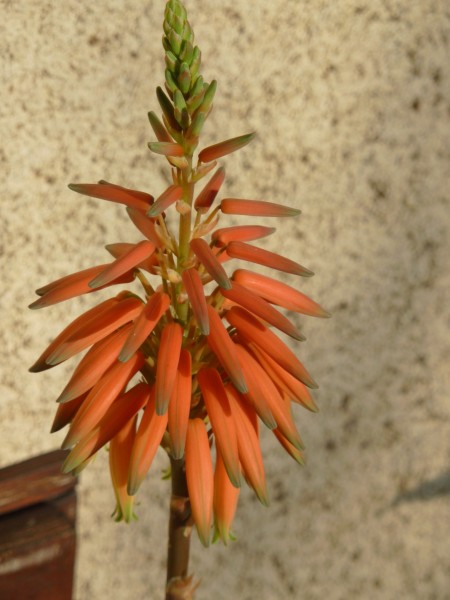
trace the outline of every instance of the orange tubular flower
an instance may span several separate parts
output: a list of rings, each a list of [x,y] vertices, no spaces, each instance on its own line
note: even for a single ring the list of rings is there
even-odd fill
[[[236,510],[240,490],[231,484],[222,456],[217,448],[216,455],[216,461],[214,475],[214,498],[213,502],[215,529],[216,530],[215,537],[219,537],[225,545],[234,538],[230,530]]]
[[[201,541],[204,546],[209,546],[210,531],[212,523],[213,509],[213,498],[214,490],[212,461],[210,453],[208,437],[205,426],[202,420],[197,418],[189,420],[186,443],[186,471],[187,483],[191,505],[193,518]]]
[[[116,508],[112,515],[116,521],[122,521],[129,522],[136,518],[133,512],[134,496],[130,496],[127,491],[128,474],[131,454],[134,444],[136,434],[137,416],[124,425],[120,430],[111,440],[109,446],[109,459],[111,478],[116,498]]]
[[[218,193],[223,182],[225,178],[225,171],[223,167],[220,167],[214,174],[197,197],[194,204],[195,209],[200,212],[207,212],[211,206]]]
[[[192,380],[191,373],[191,354],[185,349],[181,349],[176,379],[169,405],[168,418],[168,431],[171,442],[171,452],[174,459],[178,460],[183,457],[188,426],[191,403]]]
[[[239,268],[232,273],[226,270],[228,259],[242,260],[297,276],[310,277],[313,273],[293,260],[248,243],[275,233],[275,228],[246,222],[238,226],[229,221],[218,227],[219,220],[235,215],[278,217],[295,217],[301,211],[271,202],[229,198],[217,200],[224,184],[225,170],[214,161],[249,144],[254,134],[244,135],[198,150],[201,129],[212,108],[217,82],[205,83],[200,73],[200,54],[180,0],[169,0],[165,12],[166,91],[158,88],[157,95],[162,111],[161,121],[152,111],[148,119],[157,139],[148,144],[156,159],[169,162],[172,185],[153,194],[108,183],[70,184],[70,189],[83,195],[122,204],[141,239],[134,243],[117,243],[106,247],[115,260],[65,276],[39,289],[31,308],[40,309],[85,294],[87,302],[97,290],[123,283],[134,286],[89,309],[64,328],[29,370],[41,372],[86,351],[60,395],[52,432],[70,426],[62,446],[70,451],[63,469],[78,473],[102,447],[109,444],[110,471],[116,500],[116,520],[132,520],[134,499],[160,446],[170,456],[172,477],[184,477],[178,496],[183,493],[203,545],[210,544],[214,516],[216,535],[226,543],[232,538],[230,531],[237,503],[241,481],[245,478],[263,504],[269,503],[259,438],[260,422],[273,432],[280,444],[297,462],[303,462],[303,445],[291,411],[292,401],[312,411],[318,410],[308,389],[318,386],[290,347],[304,336],[285,315],[285,310],[318,317],[330,316],[322,307],[292,286],[262,274]],[[176,228],[166,212],[179,219]],[[201,180],[213,172],[206,185]]]

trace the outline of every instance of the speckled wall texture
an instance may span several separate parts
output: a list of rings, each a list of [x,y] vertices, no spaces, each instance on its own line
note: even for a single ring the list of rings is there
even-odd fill
[[[333,313],[332,320],[297,319],[308,337],[299,354],[320,384],[318,415],[295,413],[307,448],[308,464],[302,469],[281,452],[270,434],[262,436],[271,501],[269,510],[259,505],[250,492],[243,492],[234,529],[239,539],[228,548],[216,545],[207,551],[194,539],[191,567],[203,580],[197,598],[223,600],[345,600],[447,600],[450,592],[450,487],[449,328],[450,8],[446,0],[258,0],[186,0],[203,57],[206,79],[219,78],[216,104],[205,131],[206,144],[254,130],[259,136],[248,148],[224,160],[228,175],[224,190],[228,196],[269,199],[302,208],[300,219],[278,222],[279,230],[265,245],[298,260],[317,274],[300,287]],[[0,0],[0,35],[2,98],[0,105],[1,225],[0,433],[2,466],[59,446],[64,434],[48,435],[56,399],[72,366],[64,366],[37,376],[26,370],[61,327],[93,303],[91,299],[76,300],[38,312],[26,311],[37,287],[64,274],[106,261],[105,243],[138,239],[121,207],[81,197],[66,189],[69,182],[104,179],[159,194],[168,182],[163,160],[149,154],[146,145],[152,137],[145,113],[158,108],[153,89],[162,82],[161,26],[164,1],[100,0],[96,1]],[[76,599],[85,600],[160,598],[164,574],[168,486],[159,476],[166,462],[159,455],[140,497],[138,524],[117,526],[109,517],[114,504],[104,454],[81,475]]]

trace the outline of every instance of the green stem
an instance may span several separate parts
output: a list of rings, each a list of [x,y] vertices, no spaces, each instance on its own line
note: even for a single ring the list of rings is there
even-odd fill
[[[179,274],[183,272],[186,262],[189,258],[190,248],[189,244],[191,235],[191,210],[189,210],[185,213],[180,213],[179,232],[179,241],[177,267]],[[193,200],[193,195],[194,185],[191,180],[192,168],[192,156],[187,156],[188,166],[181,173],[181,179],[183,192],[182,199],[191,209]],[[188,311],[188,302],[178,304],[178,315],[182,322],[186,322]],[[178,288],[182,287],[179,284]]]
[[[191,232],[191,211],[184,214],[180,214],[179,239],[179,247],[178,266],[179,270],[183,268],[183,265],[189,255],[189,244]],[[188,163],[188,167],[182,171],[181,177],[182,181],[183,194],[182,198],[185,203],[192,207],[194,185],[191,181],[192,165],[192,157],[187,157]]]

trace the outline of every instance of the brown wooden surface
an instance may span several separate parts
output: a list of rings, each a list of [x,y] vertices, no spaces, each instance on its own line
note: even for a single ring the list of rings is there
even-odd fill
[[[0,525],[0,600],[71,600],[76,546],[75,524],[76,520],[76,510],[75,477],[60,474],[60,468],[66,452],[56,451],[0,470]]]
[[[58,497],[74,488],[76,480],[73,476],[61,473],[61,466],[68,451],[56,450],[7,467],[0,470],[0,515],[47,500]]]

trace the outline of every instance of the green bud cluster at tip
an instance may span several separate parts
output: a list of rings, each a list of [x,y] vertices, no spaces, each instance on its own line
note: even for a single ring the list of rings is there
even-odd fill
[[[165,126],[174,139],[191,151],[197,145],[199,136],[211,108],[217,85],[216,81],[207,84],[200,73],[201,59],[200,49],[194,43],[194,34],[187,18],[187,12],[180,0],[169,0],[166,6],[163,27],[163,46],[165,50],[165,87],[167,94],[159,87],[157,91],[157,96],[163,112],[163,118]]]

